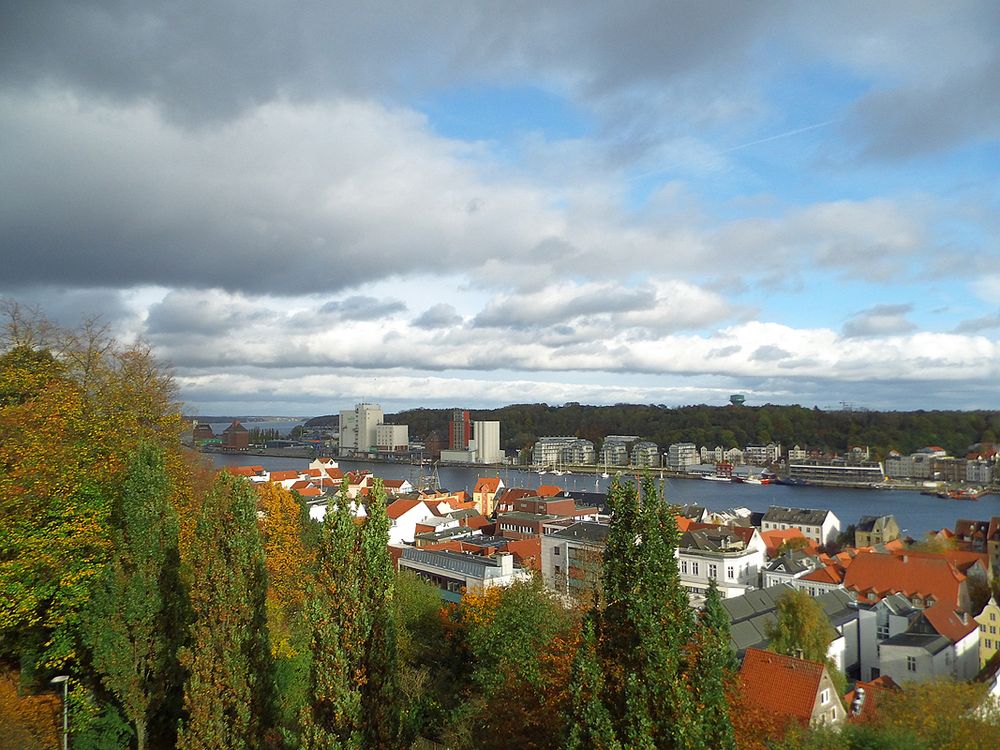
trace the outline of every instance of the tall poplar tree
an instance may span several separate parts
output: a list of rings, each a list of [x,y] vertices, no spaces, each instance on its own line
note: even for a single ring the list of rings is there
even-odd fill
[[[187,715],[180,728],[177,748],[181,750],[252,750],[261,747],[265,731],[269,728],[273,693],[272,665],[266,622],[265,600],[267,585],[264,557],[257,527],[257,494],[247,481],[221,471],[207,496],[197,525],[192,560],[191,598],[193,614],[190,647],[182,650],[182,661],[189,673],[184,692],[184,708]]]
[[[301,717],[302,741],[306,749],[393,748],[401,747],[400,699],[394,602],[394,573],[388,550],[389,522],[386,512],[386,498],[381,480],[375,479],[370,493],[365,522],[357,524],[345,486],[334,505],[328,506],[319,549],[317,581],[307,606],[313,659],[310,676],[310,695]]]
[[[92,663],[104,685],[117,700],[133,726],[139,750],[146,748],[150,719],[172,714],[175,722],[161,722],[168,735],[176,721],[174,694],[179,690],[176,651],[184,629],[182,602],[175,601],[184,596],[179,577],[178,523],[169,501],[169,481],[165,470],[162,450],[145,444],[130,461],[121,496],[114,505],[113,557],[98,579],[83,620],[82,635],[91,652]],[[161,738],[165,744],[173,745],[173,737]]]
[[[318,567],[315,586],[306,604],[306,613],[311,632],[311,654],[309,694],[300,718],[302,745],[307,750],[355,750],[364,747],[365,734],[362,713],[362,689],[364,678],[362,659],[365,625],[362,619],[365,613],[361,587],[360,533],[347,492],[346,481],[336,501],[327,505],[318,552]]]
[[[726,688],[734,678],[737,667],[736,657],[730,642],[730,625],[716,581],[711,579],[704,606],[698,617],[699,626],[693,651],[692,688],[701,726],[700,747],[706,750],[735,750],[735,741],[726,692]]]
[[[592,617],[588,617],[584,622],[580,645],[574,660],[570,690],[571,700],[568,721],[569,735],[565,746],[567,750],[622,750],[615,733],[611,716],[603,701],[604,687],[604,676],[597,656],[595,628]]]
[[[602,673],[601,708],[591,696],[591,716],[609,715],[614,737],[622,746],[634,748],[698,748],[701,733],[696,706],[690,687],[688,653],[694,630],[694,618],[680,581],[675,552],[679,540],[676,523],[664,501],[661,490],[648,476],[642,483],[641,496],[635,484],[614,480],[607,496],[612,516],[604,554],[603,597],[595,606],[594,617],[598,662]],[[578,681],[588,679],[584,670],[576,669],[571,690],[578,695],[586,695],[587,687]],[[591,728],[580,728],[577,715],[570,722],[571,737]],[[585,639],[580,648],[589,648]]]
[[[368,516],[361,530],[360,541],[362,570],[363,602],[368,611],[369,631],[364,656],[365,685],[361,694],[365,719],[365,746],[391,749],[401,747],[401,714],[397,640],[394,597],[395,575],[388,548],[390,522],[386,510],[386,495],[381,479],[375,479],[369,495]]]

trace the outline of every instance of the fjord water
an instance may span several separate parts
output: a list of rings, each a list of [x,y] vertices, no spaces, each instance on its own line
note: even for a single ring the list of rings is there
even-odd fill
[[[864,515],[894,514],[905,534],[918,538],[928,531],[945,527],[952,528],[958,518],[987,519],[1000,513],[1000,495],[985,495],[978,501],[945,500],[911,491],[733,484],[681,479],[664,479],[664,495],[672,502],[680,504],[693,503],[717,510],[742,506],[754,511],[765,511],[771,505],[833,510],[844,528]],[[541,484],[556,485],[569,490],[604,492],[611,481],[595,474],[539,475],[535,472],[503,468],[483,469],[441,466],[438,470],[441,486],[450,489],[471,491],[479,476],[500,476],[506,486],[536,488]],[[257,464],[271,470],[305,469],[310,461],[302,458],[243,455],[210,454],[216,466]],[[337,460],[343,470],[369,469],[376,475],[388,479],[408,479],[415,484],[421,467],[402,464]]]

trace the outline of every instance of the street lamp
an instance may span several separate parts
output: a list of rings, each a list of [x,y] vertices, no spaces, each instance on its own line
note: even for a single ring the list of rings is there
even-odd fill
[[[68,750],[68,681],[69,677],[66,675],[60,675],[51,679],[51,683],[56,684],[62,683],[64,692],[63,699],[63,750]]]

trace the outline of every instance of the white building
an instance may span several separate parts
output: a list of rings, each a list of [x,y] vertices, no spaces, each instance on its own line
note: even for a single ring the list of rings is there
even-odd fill
[[[766,560],[766,545],[756,529],[736,526],[694,525],[681,536],[676,553],[682,586],[686,589],[693,605],[699,606],[704,600],[710,581],[714,578],[724,599],[739,596],[759,586],[760,574]]]
[[[541,539],[541,569],[543,582],[548,589],[564,594],[582,596],[591,592],[600,575],[603,551],[609,528],[607,524],[585,521],[565,525],[557,524],[547,525]]]
[[[476,463],[490,464],[501,463],[504,459],[504,453],[501,447],[500,421],[472,421],[473,438],[469,442],[469,449],[474,452]]]
[[[748,464],[756,466],[765,466],[773,463],[779,460],[781,455],[781,445],[772,442],[764,446],[751,445],[746,447],[744,451],[744,461]]]
[[[400,499],[388,504],[386,511],[390,520],[389,543],[395,545],[413,543],[417,524],[421,523],[428,519],[445,515],[450,509],[447,503],[414,499]]]
[[[594,464],[596,460],[596,453],[592,442],[572,436],[546,436],[538,439],[533,448],[532,455],[532,463],[540,466],[557,465],[581,465]]]
[[[408,430],[408,425],[398,425],[381,423],[376,426],[376,445],[379,451],[384,452],[404,452],[409,449]]]
[[[807,451],[796,444],[788,452],[788,461],[797,461],[806,459],[808,455]]]
[[[384,415],[380,405],[374,404],[359,403],[353,410],[340,411],[340,451],[357,452],[366,452],[376,449],[377,443],[377,426],[384,422]]]
[[[787,508],[772,505],[763,517],[761,525],[762,531],[798,529],[807,537],[820,545],[832,543],[840,533],[841,528],[839,519],[829,510],[818,510]]]
[[[699,461],[699,456],[697,448],[694,443],[677,443],[669,445],[667,453],[667,468],[674,471],[686,471],[688,467],[697,465]]]
[[[972,483],[986,485],[991,483],[993,477],[994,463],[983,459],[973,459],[966,462],[966,481]]]
[[[637,467],[658,467],[660,464],[660,457],[658,447],[655,443],[648,441],[639,441],[633,445],[631,453],[631,465]]]
[[[979,669],[979,644],[978,627],[970,615],[952,610],[942,603],[921,611],[906,632],[884,639],[878,646],[879,674],[890,677],[900,685],[910,682],[922,682],[942,678],[963,681],[973,680]]]

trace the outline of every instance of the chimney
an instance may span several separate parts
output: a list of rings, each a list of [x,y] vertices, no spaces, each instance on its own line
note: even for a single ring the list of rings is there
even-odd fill
[[[862,710],[865,698],[865,688],[858,686],[855,691],[855,697],[851,705],[851,714],[854,716],[858,716]]]

